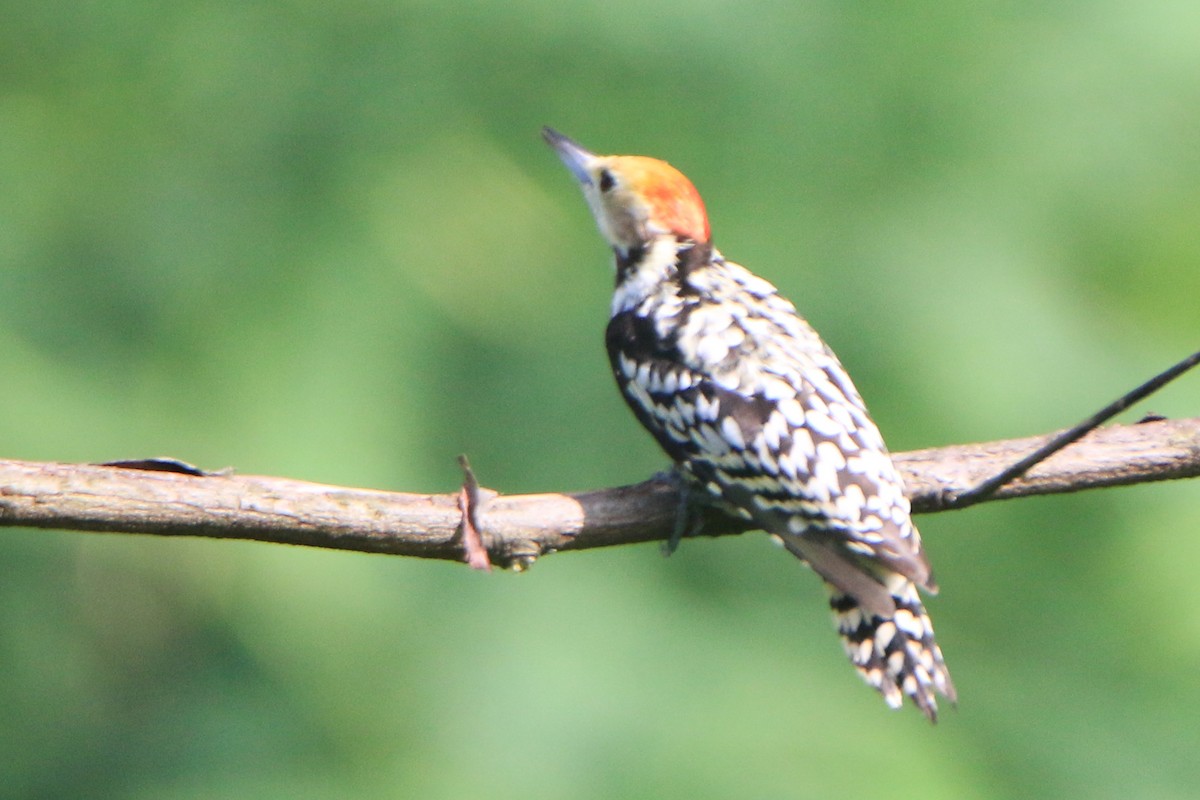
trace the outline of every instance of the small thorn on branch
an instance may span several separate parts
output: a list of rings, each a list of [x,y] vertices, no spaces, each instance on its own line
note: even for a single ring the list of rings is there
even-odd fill
[[[231,473],[231,469],[208,471],[187,462],[171,457],[149,457],[151,458],[117,460],[100,463],[99,466],[160,472],[168,472],[199,477],[223,477]]]
[[[477,513],[480,497],[480,487],[466,456],[460,454],[458,461],[464,475],[464,480],[458,495],[458,504],[461,514],[460,532],[465,562],[474,569],[491,572],[491,565],[487,550],[478,526]]]

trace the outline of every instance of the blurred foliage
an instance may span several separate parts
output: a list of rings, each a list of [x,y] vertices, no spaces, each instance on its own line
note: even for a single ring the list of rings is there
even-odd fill
[[[1200,269],[1200,8],[1190,3],[666,3],[136,2],[5,4],[0,39],[0,456],[70,461],[171,454],[203,465],[367,486],[448,492],[458,482],[455,454],[468,452],[485,484],[507,491],[574,489],[640,480],[665,464],[611,387],[601,342],[612,276],[582,200],[537,133],[548,122],[597,150],[665,156],[691,176],[707,198],[719,247],[781,285],[844,357],[895,449],[1031,434],[1068,425],[1196,347]],[[0,541],[0,798],[649,797],[1193,798],[1200,738],[1199,486],[1183,483],[1001,504],[920,520],[944,591],[931,605],[962,702],[933,730],[912,709],[891,714],[843,663],[816,580],[758,535],[688,544],[667,562],[651,546],[549,559],[524,576],[482,576],[452,565],[238,543],[6,530]],[[1153,410],[1176,417],[1200,413],[1195,375],[1151,400]]]

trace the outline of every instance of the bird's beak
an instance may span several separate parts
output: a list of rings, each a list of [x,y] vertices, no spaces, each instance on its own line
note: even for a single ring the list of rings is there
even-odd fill
[[[591,166],[598,157],[569,138],[546,125],[542,130],[543,138],[556,152],[562,161],[581,183],[585,185],[591,185],[593,181],[591,170]]]

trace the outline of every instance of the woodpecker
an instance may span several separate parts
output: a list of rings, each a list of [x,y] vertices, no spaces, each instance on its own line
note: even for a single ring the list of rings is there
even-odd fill
[[[899,474],[855,386],[830,348],[773,285],[723,256],[713,246],[704,202],[690,181],[670,164],[644,156],[597,156],[548,126],[542,135],[579,182],[602,235],[615,253],[615,289],[605,338],[613,374],[629,407],[672,459],[690,490],[774,535],[824,580],[838,633],[856,670],[895,709],[908,697],[932,721],[937,721],[937,693],[954,703],[956,694],[918,590],[937,591]]]

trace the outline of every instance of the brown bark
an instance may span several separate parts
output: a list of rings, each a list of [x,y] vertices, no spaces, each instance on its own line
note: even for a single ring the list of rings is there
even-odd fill
[[[167,471],[134,467],[12,461],[0,460],[0,526],[232,538],[464,561],[463,516],[462,491],[436,495],[400,493],[324,485],[283,478]],[[476,486],[473,492],[473,522],[493,563],[520,568],[545,553],[668,539],[679,503],[675,484],[669,477],[659,476],[635,485],[571,494],[502,495]],[[1200,418],[1155,421],[1100,429],[1054,455],[985,500],[1058,493],[1200,475]],[[1049,436],[895,453],[917,513],[952,509],[955,497],[1037,448]],[[712,514],[702,530],[705,535],[723,535],[745,531],[743,524]]]

